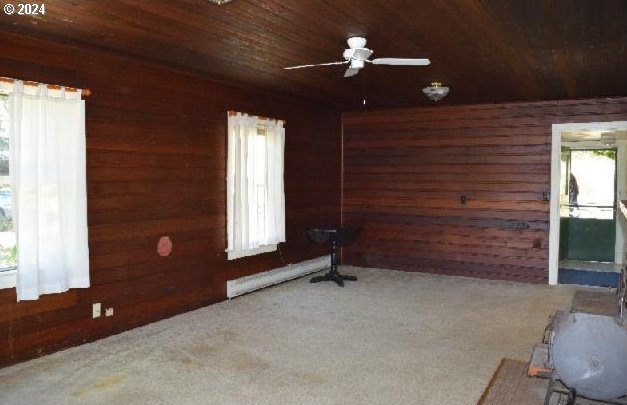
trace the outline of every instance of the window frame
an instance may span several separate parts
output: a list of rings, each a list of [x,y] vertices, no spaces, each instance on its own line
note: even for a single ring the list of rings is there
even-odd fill
[[[17,271],[17,267],[12,269],[4,270],[0,271],[0,289],[14,288],[16,287]]]
[[[261,254],[273,252],[278,250],[278,244],[272,244],[262,245],[258,247],[239,251],[230,251],[228,246],[229,230],[228,214],[227,217],[226,223],[227,241],[227,246],[225,250],[227,254],[227,260],[229,261],[241,258],[259,255]],[[261,136],[265,137],[266,135],[267,126],[266,121],[279,121],[283,123],[286,121],[275,119],[271,119],[252,115],[260,120],[257,124],[257,136]],[[227,163],[228,166],[228,157],[229,153],[228,149],[228,145],[230,133],[230,126],[227,119],[227,146]],[[232,114],[240,114],[248,116],[248,114],[242,112],[228,111],[227,114],[227,118]],[[228,173],[225,179],[227,184],[226,190],[228,194],[228,184],[229,180]],[[227,195],[226,204],[227,213],[229,209],[228,201],[228,197]],[[267,213],[269,209],[267,202],[265,208]],[[286,210],[284,206],[282,210]],[[282,159],[285,159],[284,154]]]
[[[18,271],[17,265],[15,266],[0,268],[0,289],[16,288],[17,271]],[[0,185],[9,184],[7,185],[11,186],[10,175],[8,176],[0,176]],[[9,97],[9,95],[5,93],[0,91],[0,97]],[[15,233],[15,230],[12,231]],[[13,192],[13,190],[10,191]]]
[[[274,244],[264,245],[257,248],[249,249],[250,250],[236,252],[232,251],[227,251],[227,260],[233,260],[245,257],[253,256],[265,253],[269,253],[277,250],[278,245]]]

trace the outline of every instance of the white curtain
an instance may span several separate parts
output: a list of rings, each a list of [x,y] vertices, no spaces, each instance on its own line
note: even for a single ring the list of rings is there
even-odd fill
[[[270,245],[274,245],[285,241],[285,202],[283,177],[284,173],[284,156],[285,132],[282,121],[261,120],[256,117],[238,113],[228,117],[227,197],[227,225],[228,243],[227,252],[233,252],[245,257],[247,251]]]
[[[66,92],[64,88],[60,90],[49,90],[46,85],[24,86],[21,81],[15,81],[9,95],[10,170],[14,212],[14,226],[17,236],[18,265],[16,286],[18,300],[35,300],[42,294],[63,292],[71,288],[89,288],[89,263],[87,229],[85,111],[80,92]]]

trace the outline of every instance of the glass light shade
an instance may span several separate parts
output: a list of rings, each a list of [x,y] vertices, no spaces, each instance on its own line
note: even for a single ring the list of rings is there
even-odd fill
[[[449,92],[449,87],[445,87],[439,82],[432,82],[430,86],[423,88],[422,90],[426,97],[434,101],[437,101],[447,96]]]

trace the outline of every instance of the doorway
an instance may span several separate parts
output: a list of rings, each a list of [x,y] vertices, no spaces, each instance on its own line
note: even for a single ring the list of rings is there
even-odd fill
[[[577,284],[608,287],[615,287],[618,282],[618,274],[615,270],[617,203],[616,199],[617,147],[609,148],[601,142],[587,139],[582,142],[578,140],[579,134],[562,133],[560,193],[560,242],[558,283]]]
[[[627,135],[627,122],[608,122],[604,123],[569,124],[554,124],[552,130],[551,188],[550,201],[549,258],[549,284],[568,283],[614,286],[617,282],[620,269],[624,262],[627,222],[618,208],[621,200],[627,199],[627,188],[625,182]]]

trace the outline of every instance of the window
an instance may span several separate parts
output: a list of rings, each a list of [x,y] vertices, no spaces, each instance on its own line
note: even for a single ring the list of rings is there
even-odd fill
[[[16,287],[17,300],[37,300],[40,295],[66,291],[70,288],[89,288],[89,259],[87,239],[85,113],[80,90],[0,78],[0,137],[0,208],[4,213],[4,222],[0,214],[0,287]]]
[[[227,251],[229,260],[275,250],[278,243],[285,241],[285,203],[283,177],[285,132],[281,121],[265,119],[240,113],[230,112],[228,119],[227,193],[227,230],[228,242]]]
[[[0,94],[0,288],[11,287],[15,286],[15,277],[17,265],[17,251],[15,234],[13,224],[12,201],[10,180],[9,173],[9,121],[8,96],[5,94]]]

